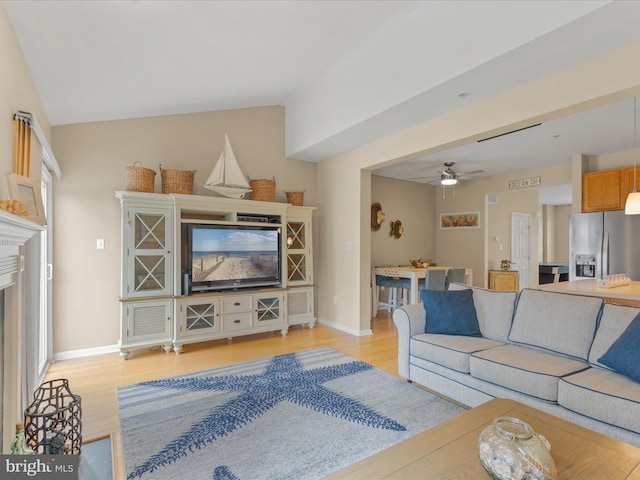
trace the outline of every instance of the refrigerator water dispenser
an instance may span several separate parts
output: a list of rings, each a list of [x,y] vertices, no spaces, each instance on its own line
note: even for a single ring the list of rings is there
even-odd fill
[[[586,277],[595,278],[596,274],[596,254],[575,254],[576,277]]]

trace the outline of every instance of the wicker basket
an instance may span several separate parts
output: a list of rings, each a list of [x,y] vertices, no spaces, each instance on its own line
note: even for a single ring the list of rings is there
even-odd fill
[[[154,192],[154,184],[156,171],[148,168],[142,167],[140,161],[134,163],[134,165],[126,167],[126,191],[149,192]],[[140,163],[140,166],[135,165]]]
[[[185,171],[174,169],[164,169],[160,166],[161,177],[162,181],[162,193],[165,194],[175,193],[182,194],[193,194],[193,187],[195,171]]]
[[[260,179],[256,180],[250,180],[250,185],[252,189],[252,199],[260,201],[267,201],[272,202],[275,198],[275,194],[276,184],[275,179],[270,180],[264,179]]]
[[[286,192],[285,190],[284,194],[285,193],[287,199],[287,203],[289,203],[294,206],[303,206],[304,192]]]

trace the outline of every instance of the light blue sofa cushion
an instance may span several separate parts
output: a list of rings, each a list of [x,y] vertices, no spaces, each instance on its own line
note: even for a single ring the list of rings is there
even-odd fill
[[[594,338],[599,313],[604,301],[600,298],[535,290],[525,289],[520,292],[509,338],[512,342],[539,348],[584,360],[588,359],[590,347]]]
[[[474,303],[479,326],[483,337],[507,344],[516,301],[517,293],[512,291],[494,291],[465,285],[457,283],[451,283],[448,290],[459,290],[468,289],[472,290]]]
[[[589,355],[589,361],[592,365],[610,369],[607,365],[601,363],[599,360],[609,349],[614,342],[619,338],[638,314],[640,314],[640,308],[613,304],[605,303],[602,312],[601,317]]]
[[[490,382],[494,384],[550,402],[556,402],[558,397],[558,381],[563,376],[583,370],[588,367],[588,363],[553,354],[515,345],[507,345],[472,353],[470,360],[470,373],[473,377]]]
[[[456,335],[426,334],[417,334],[411,338],[410,344],[411,356],[427,360],[463,373],[469,373],[469,360],[472,353],[503,345],[503,343],[480,337],[475,337]]]
[[[636,432],[640,432],[640,384],[622,375],[609,370],[597,367],[592,367],[582,372],[567,376],[560,380],[558,388],[558,403],[565,408],[585,416],[622,428]]]

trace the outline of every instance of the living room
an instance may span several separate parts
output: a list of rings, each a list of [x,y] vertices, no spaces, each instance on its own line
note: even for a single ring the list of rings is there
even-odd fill
[[[640,50],[638,42],[604,49],[585,59],[479,101],[328,158],[318,164],[288,156],[289,124],[285,107],[278,105],[61,125],[51,125],[3,6],[1,12],[3,90],[0,101],[8,115],[0,122],[3,134],[1,166],[5,172],[11,171],[11,114],[19,108],[36,114],[63,170],[62,180],[54,180],[54,212],[51,226],[54,237],[53,358],[62,359],[116,350],[119,334],[120,211],[114,192],[125,188],[125,168],[138,161],[151,168],[179,168],[196,171],[195,194],[205,194],[202,185],[221,149],[227,132],[246,174],[252,178],[273,178],[277,180],[277,201],[284,202],[284,190],[305,191],[305,205],[316,205],[316,311],[319,322],[354,335],[370,334],[370,268],[372,264],[372,241],[368,218],[377,180],[371,178],[371,171],[406,158],[440,150],[529,124],[640,94],[640,68],[634,60]],[[460,185],[454,197],[441,198],[439,189],[424,187],[433,207],[410,203],[392,220],[421,216],[426,206],[427,222],[434,226],[425,250],[398,253],[397,263],[405,263],[411,258],[431,255],[440,263],[473,267],[477,285],[482,285],[489,260],[485,260],[486,232],[441,232],[435,229],[435,216],[452,211],[481,210],[487,194],[503,192],[512,175],[504,175]],[[517,177],[541,176],[544,186],[572,183],[574,199],[580,196],[579,162],[568,160],[566,164],[519,172]],[[601,169],[632,165],[631,155],[614,164],[601,165]],[[105,250],[95,250],[96,239],[104,239]]]

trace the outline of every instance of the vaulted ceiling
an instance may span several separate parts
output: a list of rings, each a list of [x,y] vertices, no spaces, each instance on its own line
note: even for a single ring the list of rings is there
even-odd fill
[[[280,104],[286,106],[287,156],[316,162],[498,93],[640,38],[640,2],[595,0],[543,1],[528,0],[392,1],[375,0],[311,1],[222,1],[124,0],[120,1],[8,0],[2,1],[22,49],[51,124],[55,125]],[[440,170],[443,162],[455,161],[460,172],[481,170],[483,175],[568,161],[573,153],[599,154],[628,149],[634,145],[632,98],[480,144],[476,143],[381,169],[374,173],[395,178],[425,182]],[[515,153],[520,160],[518,166],[512,163]]]

